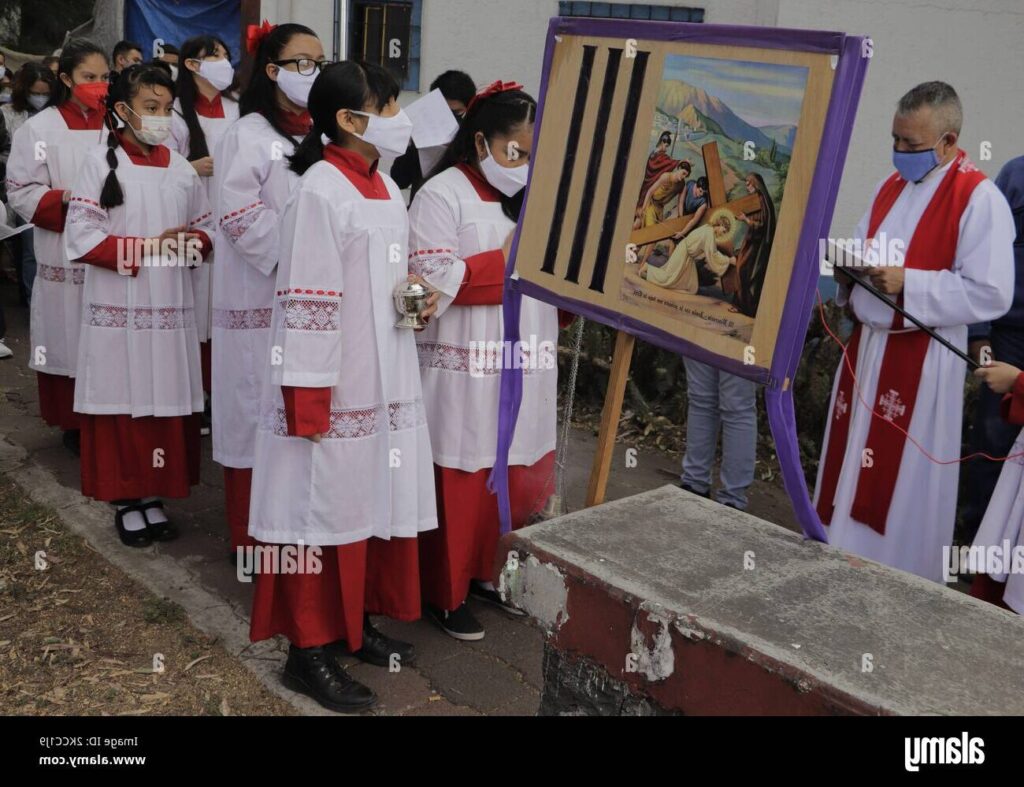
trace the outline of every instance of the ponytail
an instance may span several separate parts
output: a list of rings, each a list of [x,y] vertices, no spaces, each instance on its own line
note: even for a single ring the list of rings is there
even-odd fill
[[[313,123],[313,127],[289,158],[291,170],[301,175],[324,157],[324,134],[334,143],[338,143],[341,132],[337,124],[336,115],[342,109],[361,111],[368,103],[382,110],[393,99],[397,99],[400,88],[392,75],[381,66],[359,61],[346,60],[325,67],[314,83],[309,94],[308,107]]]
[[[324,158],[324,146],[322,135],[315,122],[310,131],[296,148],[293,154],[288,157],[290,169],[301,176],[311,167]]]

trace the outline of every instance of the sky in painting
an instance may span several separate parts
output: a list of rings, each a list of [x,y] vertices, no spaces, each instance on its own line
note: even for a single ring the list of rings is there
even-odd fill
[[[753,126],[798,124],[807,76],[807,67],[678,55],[670,55],[666,58],[664,78],[686,82],[722,100],[734,113]]]

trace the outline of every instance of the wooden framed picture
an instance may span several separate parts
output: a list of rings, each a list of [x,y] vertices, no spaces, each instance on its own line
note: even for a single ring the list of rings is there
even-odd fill
[[[527,192],[506,274],[504,325],[506,342],[519,342],[519,305],[523,296],[533,297],[620,330],[591,486],[587,499],[601,500],[634,337],[765,385],[766,408],[785,485],[806,535],[824,541],[825,533],[811,504],[800,461],[790,385],[800,358],[820,271],[819,240],[828,233],[856,109],[873,46],[870,39],[834,32],[696,24],[555,17],[549,26]],[[515,429],[522,386],[521,369],[502,372],[498,458],[492,478],[504,530],[508,528],[507,452]]]
[[[637,324],[674,350],[719,360],[734,371],[766,382],[774,358],[833,99],[836,93],[840,34],[702,25],[559,19],[550,38],[529,190],[515,254],[515,272],[527,291],[590,306],[588,315],[608,324]]]

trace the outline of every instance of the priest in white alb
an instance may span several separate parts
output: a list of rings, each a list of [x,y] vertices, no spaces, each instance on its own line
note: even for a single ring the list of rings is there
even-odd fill
[[[856,324],[836,376],[815,491],[815,503],[832,545],[926,578],[943,580],[943,547],[952,543],[958,484],[965,362],[861,287],[842,286],[836,302],[850,305]],[[963,113],[957,93],[945,82],[929,82],[916,86],[899,101],[892,128],[894,173],[882,182],[853,236],[887,263],[867,270],[873,285],[952,344],[965,350],[968,324],[996,319],[1008,310],[1014,290],[1013,225],[1011,211],[1000,191],[970,162],[958,145]]]

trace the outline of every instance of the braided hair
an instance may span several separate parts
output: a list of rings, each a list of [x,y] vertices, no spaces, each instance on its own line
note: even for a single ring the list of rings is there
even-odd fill
[[[117,125],[117,116],[114,110],[115,105],[119,103],[129,104],[143,86],[154,87],[158,86],[166,89],[174,96],[174,83],[164,69],[150,64],[137,64],[123,70],[109,88],[106,107],[108,131],[106,159],[110,168],[101,193],[100,205],[105,209],[122,205],[124,201],[123,191],[116,175],[118,163],[116,152],[119,142],[116,131]]]
[[[439,162],[424,182],[459,163],[471,165],[479,160],[476,145],[476,133],[481,132],[490,145],[495,137],[512,135],[521,125],[534,122],[536,111],[536,102],[531,96],[520,90],[508,90],[478,99],[468,111],[454,139]],[[500,199],[503,213],[512,221],[518,221],[526,189],[511,197],[502,194]]]

